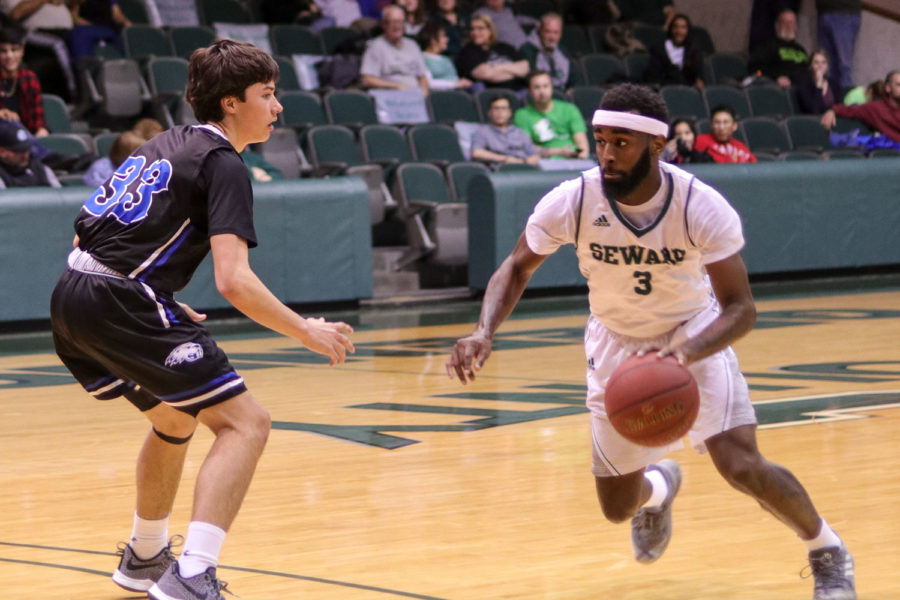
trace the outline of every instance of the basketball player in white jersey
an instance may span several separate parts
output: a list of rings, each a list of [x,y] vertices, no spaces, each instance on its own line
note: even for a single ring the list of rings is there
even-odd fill
[[[807,548],[815,580],[814,600],[856,600],[852,558],[840,538],[817,513],[805,489],[789,471],[761,457],[756,442],[756,417],[731,344],[751,330],[757,314],[740,252],[744,243],[739,216],[720,194],[680,168],[659,161],[668,132],[666,105],[659,94],[644,86],[623,83],[607,92],[592,121],[599,166],[557,186],[538,202],[515,248],[488,283],[476,331],[457,341],[447,365],[447,374],[467,384],[489,357],[493,334],[512,311],[536,268],[563,244],[575,244],[580,269],[588,281],[591,314],[585,332],[587,371],[587,404],[591,414],[593,472],[599,501],[607,520],[616,523],[631,519],[633,552],[638,561],[648,563],[660,558],[671,537],[671,506],[682,479],[677,462],[662,457],[682,442],[659,448],[644,447],[625,440],[611,426],[604,411],[604,386],[614,368],[630,354],[652,351],[676,357],[696,378],[701,394],[700,413],[689,435],[696,450],[709,453],[716,468],[729,484],[752,497],[796,532]]]

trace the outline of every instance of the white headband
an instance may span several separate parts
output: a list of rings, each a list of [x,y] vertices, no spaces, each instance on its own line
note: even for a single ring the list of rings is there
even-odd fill
[[[604,110],[600,109],[595,111],[592,121],[594,127],[600,126],[617,127],[641,132],[656,136],[668,137],[669,126],[664,122],[653,118],[627,112]]]

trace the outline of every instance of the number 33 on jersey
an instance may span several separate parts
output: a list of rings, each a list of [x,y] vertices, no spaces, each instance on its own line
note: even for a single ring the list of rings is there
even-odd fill
[[[172,172],[172,164],[166,159],[158,159],[147,166],[145,156],[130,156],[121,164],[107,184],[100,186],[84,204],[84,210],[95,216],[111,216],[121,223],[127,225],[143,220],[147,215],[153,199],[153,195],[167,190]]]

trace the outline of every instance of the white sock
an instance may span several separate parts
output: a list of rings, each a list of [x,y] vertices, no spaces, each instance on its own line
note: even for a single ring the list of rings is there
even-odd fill
[[[204,572],[210,567],[216,567],[219,555],[227,533],[217,526],[204,522],[192,521],[189,525],[183,551],[178,561],[179,572],[183,578],[189,578]]]
[[[152,558],[168,545],[168,517],[157,520],[149,520],[143,519],[135,512],[130,544],[137,558],[146,559]]]
[[[650,483],[652,489],[650,498],[646,501],[642,507],[651,508],[656,508],[662,505],[668,495],[669,487],[663,474],[658,469],[644,471],[644,478]]]
[[[809,552],[829,547],[843,547],[842,541],[824,519],[821,519],[821,523],[819,532],[814,538],[807,540],[803,540]]]

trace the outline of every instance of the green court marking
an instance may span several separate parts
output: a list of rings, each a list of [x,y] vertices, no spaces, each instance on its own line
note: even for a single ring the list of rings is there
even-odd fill
[[[236,571],[273,576],[288,579],[298,580],[363,590],[400,597],[422,600],[447,600],[438,597],[374,586],[305,575],[260,569],[225,565],[219,565],[217,569]],[[24,560],[0,556],[0,562],[28,565],[81,572],[111,578],[112,572],[85,568],[58,563]],[[62,552],[111,556],[118,556],[117,553],[51,546],[0,541],[0,546],[4,546],[37,549],[58,551]]]

